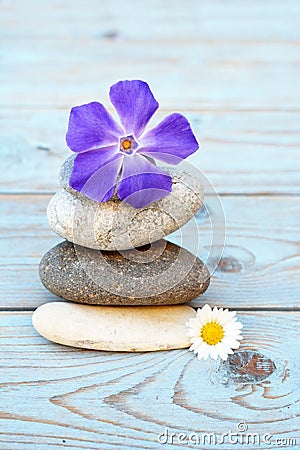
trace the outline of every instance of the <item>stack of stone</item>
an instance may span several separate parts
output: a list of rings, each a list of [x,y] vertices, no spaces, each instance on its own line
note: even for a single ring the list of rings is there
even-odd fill
[[[195,315],[194,309],[184,304],[204,294],[209,284],[209,273],[203,262],[191,253],[181,247],[163,239],[186,223],[196,214],[203,202],[203,191],[199,181],[189,174],[169,169],[173,183],[172,193],[142,209],[136,209],[115,197],[104,203],[95,202],[70,187],[69,182],[74,160],[73,155],[63,163],[60,175],[61,190],[54,195],[49,204],[47,213],[50,226],[54,232],[66,239],[45,254],[40,264],[40,278],[45,287],[57,296],[72,302],[52,302],[39,307],[34,313],[33,324],[40,334],[52,341],[77,347],[117,351],[146,351],[188,347],[190,343],[186,335],[185,322]]]

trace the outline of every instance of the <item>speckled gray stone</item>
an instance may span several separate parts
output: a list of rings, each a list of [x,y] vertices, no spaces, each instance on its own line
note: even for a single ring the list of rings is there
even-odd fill
[[[60,170],[59,177],[59,182],[62,188],[63,188],[69,192],[74,193],[72,194],[77,195],[81,196],[81,194],[77,191],[70,187],[69,182],[73,168],[74,164],[74,160],[76,156],[77,155],[72,155],[66,159],[62,165]]]
[[[186,303],[203,294],[209,286],[209,272],[205,265],[197,258],[185,249],[164,240],[161,240],[153,244],[141,248],[120,252],[103,252],[82,247],[66,241],[59,244],[46,253],[41,261],[39,270],[41,281],[47,289],[58,296],[71,301],[96,305],[166,305]]]
[[[60,181],[64,188],[57,193],[50,201],[47,212],[49,224],[53,231],[62,237],[79,245],[94,249],[105,250],[123,250],[138,247],[159,240],[177,230],[191,219],[201,207],[204,195],[202,187],[197,179],[187,173],[169,170],[173,181],[173,188],[171,193],[164,198],[144,208],[136,209],[115,197],[107,202],[99,203],[89,199],[68,186],[68,181],[72,168],[73,160],[68,159],[65,163],[61,172]]]

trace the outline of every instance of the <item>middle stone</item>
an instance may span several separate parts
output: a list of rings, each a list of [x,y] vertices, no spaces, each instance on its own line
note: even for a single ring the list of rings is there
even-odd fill
[[[53,293],[63,298],[74,302],[98,305],[169,305],[189,302],[204,293],[208,287],[210,274],[204,263],[188,251],[163,239],[153,244],[140,248],[118,252],[114,251],[110,252],[94,250],[79,246],[67,241],[60,243],[45,254],[40,264],[40,278],[45,287]]]
[[[136,209],[127,203],[121,201],[115,197],[103,203],[99,203],[89,199],[68,186],[68,177],[64,177],[62,181],[63,188],[50,201],[47,212],[49,224],[53,231],[69,241],[79,245],[94,249],[110,251],[115,250],[124,250],[139,247],[159,240],[180,228],[194,216],[201,206],[203,201],[203,190],[199,181],[190,174],[173,170],[170,173],[172,177],[173,187],[172,192],[161,200],[155,202],[144,208]]]

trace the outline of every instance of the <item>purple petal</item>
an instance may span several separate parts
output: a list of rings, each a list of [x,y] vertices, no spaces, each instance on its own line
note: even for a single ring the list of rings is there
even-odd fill
[[[124,135],[124,132],[103,105],[97,102],[94,102],[80,106],[73,107],[70,113],[68,128],[66,136],[66,141],[69,148],[75,152],[81,152],[117,143],[120,136]]]
[[[120,81],[110,88],[110,99],[116,110],[120,118],[122,124],[127,134],[133,134],[137,138],[141,135],[147,124],[159,105],[155,99],[147,83],[139,80],[124,81]]]
[[[169,174],[168,174],[150,162],[143,156],[136,153],[135,155],[125,155],[123,162],[123,167],[121,177],[121,181],[118,188],[118,195],[121,200],[123,200],[136,208],[141,208],[168,195],[172,189],[172,179]]]
[[[192,131],[189,123],[185,117],[178,113],[174,113],[168,116],[155,127],[145,134],[139,141],[141,148],[139,148],[138,153],[157,159],[170,164],[177,164],[196,151],[199,147],[198,143]]]
[[[74,165],[69,184],[70,186],[89,198],[98,202],[104,202],[113,196],[116,184],[116,181],[122,165],[123,155],[119,152],[117,148],[108,147],[102,149],[89,151],[77,155],[74,161]]]

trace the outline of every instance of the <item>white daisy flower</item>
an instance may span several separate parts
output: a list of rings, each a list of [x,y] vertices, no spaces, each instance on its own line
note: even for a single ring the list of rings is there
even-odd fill
[[[236,312],[221,308],[214,307],[213,309],[207,304],[197,310],[196,318],[190,318],[186,323],[188,329],[187,334],[190,338],[192,344],[189,350],[194,352],[197,356],[199,360],[202,359],[206,360],[209,356],[215,360],[220,356],[221,359],[226,360],[229,354],[233,354],[233,349],[239,348],[242,337],[241,330],[243,326],[240,322],[237,321]]]

